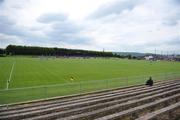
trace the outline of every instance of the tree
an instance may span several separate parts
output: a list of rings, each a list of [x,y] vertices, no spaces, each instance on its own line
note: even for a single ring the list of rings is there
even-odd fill
[[[51,55],[58,56],[68,56],[85,57],[117,57],[117,54],[116,56],[111,52],[101,52],[97,51],[81,50],[74,49],[58,48],[53,48],[43,47],[27,46],[20,46],[10,45],[6,47],[7,54],[18,55],[42,55],[47,56]]]

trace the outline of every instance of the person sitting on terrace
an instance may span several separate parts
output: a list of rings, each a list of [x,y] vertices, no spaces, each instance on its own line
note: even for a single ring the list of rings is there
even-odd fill
[[[153,81],[151,76],[148,81],[147,79],[145,86],[146,85],[149,86],[153,86]]]

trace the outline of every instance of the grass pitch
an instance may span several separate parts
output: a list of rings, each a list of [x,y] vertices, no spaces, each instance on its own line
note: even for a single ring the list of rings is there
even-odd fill
[[[21,101],[34,99],[48,97],[53,96],[70,94],[77,93],[81,90],[86,91],[93,86],[93,90],[101,88],[107,88],[107,84],[110,87],[114,87],[114,85],[120,86],[123,85],[127,85],[126,80],[114,80],[114,83],[107,83],[105,80],[116,78],[136,76],[140,76],[144,75],[147,76],[151,76],[155,75],[159,73],[171,73],[180,71],[180,63],[176,62],[156,61],[151,63],[151,62],[143,60],[137,60],[117,59],[113,58],[109,59],[95,58],[88,59],[78,58],[54,58],[22,57],[4,57],[0,59],[0,90],[4,90],[8,88],[10,90],[0,92],[0,103],[5,103]],[[53,87],[40,87],[29,89],[23,90],[24,88],[36,86],[48,86],[51,85],[56,85]],[[132,84],[136,84],[139,83],[139,78],[133,79]],[[12,90],[10,89],[23,88],[23,89]],[[146,78],[142,78],[143,82],[147,79]],[[66,85],[59,86],[59,84],[68,84]],[[82,82],[82,85],[80,86],[79,82]]]

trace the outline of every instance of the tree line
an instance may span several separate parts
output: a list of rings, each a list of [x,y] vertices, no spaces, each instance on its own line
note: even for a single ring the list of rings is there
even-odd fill
[[[5,53],[5,49],[1,49],[0,47],[0,57],[5,56],[6,52]]]
[[[0,58],[1,56],[14,55],[29,55],[46,56],[54,56],[71,57],[109,57],[124,58],[133,59],[137,59],[137,57],[130,55],[122,55],[116,54],[112,52],[97,51],[83,50],[74,49],[58,48],[57,47],[53,48],[44,47],[28,46],[21,46],[13,45],[9,45],[4,49],[0,49]]]
[[[82,50],[73,49],[59,48],[53,48],[43,47],[27,46],[23,46],[9,45],[9,47],[8,45],[4,51],[7,55],[35,55],[52,56],[67,56],[84,57],[117,57],[117,55],[115,55],[111,52],[102,52],[98,51]]]

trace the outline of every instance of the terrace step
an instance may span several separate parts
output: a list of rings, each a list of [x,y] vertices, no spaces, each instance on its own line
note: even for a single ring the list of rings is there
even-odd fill
[[[180,102],[178,102],[174,104],[161,109],[147,114],[135,120],[178,120],[176,119],[180,118]]]
[[[121,99],[125,97],[131,97],[133,96],[142,94],[155,91],[156,90],[160,90],[162,91],[164,89],[170,90],[171,85],[172,86],[175,86],[176,88],[180,86],[176,86],[180,83],[177,81],[174,83],[170,83],[172,84],[167,83],[170,85],[163,84],[152,87],[145,87],[147,88],[142,91],[142,89],[140,90],[134,90],[134,92],[131,91],[128,95],[127,93],[125,94],[119,94],[119,96],[115,96],[118,94],[116,94],[113,96],[105,98],[101,98],[93,101],[91,100],[87,100],[83,102],[81,100],[80,104],[78,100],[78,102],[71,101],[74,103],[70,104],[70,103],[66,105],[62,106],[59,105],[59,106],[52,108],[45,109],[37,111],[31,111],[30,113],[28,110],[26,114],[26,112],[20,113],[17,112],[17,114],[13,114],[10,112],[12,114],[8,115],[7,113],[2,113],[1,115],[5,114],[4,118],[2,115],[1,119],[20,119],[28,117],[32,117],[32,116],[45,114],[50,113],[57,111],[68,110],[74,108],[83,107],[83,103],[85,107],[86,106],[91,105],[99,103],[106,102],[118,99]],[[167,89],[168,88],[170,89]],[[91,104],[92,103],[94,104]]]
[[[81,95],[66,97],[58,98],[47,100],[38,101],[26,103],[11,105],[4,106],[0,107],[0,112],[15,110],[16,112],[19,109],[20,110],[33,107],[41,106],[45,106],[49,104],[63,103],[64,104],[63,102],[73,101],[77,100],[84,99],[88,98],[93,99],[98,96],[98,98],[101,96],[108,95],[114,93],[126,92],[131,90],[142,89],[147,87],[143,85],[139,85],[137,86],[123,88],[119,88],[106,91],[97,92],[88,94],[86,95],[82,95],[81,97]],[[163,82],[159,82],[155,83],[155,85],[159,85],[164,84],[173,83],[177,81],[178,80],[174,80],[170,81],[166,81],[165,83]]]
[[[22,109],[35,106],[37,107],[38,106],[50,104],[57,102],[65,102],[70,101],[77,100],[85,98],[90,98],[92,97],[104,95],[112,93],[121,92],[128,90],[132,90],[142,88],[140,87],[144,88],[146,86],[141,85],[138,85],[134,86],[130,86],[123,88],[118,88],[109,90],[105,90],[91,93],[87,93],[86,95],[86,93],[82,94],[66,96],[49,99],[40,100],[29,102],[13,104],[8,105],[4,105],[0,106],[0,112],[3,111],[9,110],[8,111],[11,109],[12,110]],[[158,84],[160,83],[155,83]]]
[[[163,99],[172,97],[172,95],[177,97],[172,98],[173,103],[180,101],[180,97],[175,96],[180,92],[180,81],[178,80],[174,80],[170,81],[160,82],[155,83],[155,85],[151,87],[144,86],[144,85],[135,86],[130,88],[125,88],[115,89],[107,91],[91,93],[92,94],[80,95],[71,97],[67,97],[49,100],[42,101],[42,105],[40,101],[33,103],[13,105],[6,109],[4,107],[0,108],[0,120],[13,119],[13,120],[26,119],[36,120],[45,119],[81,119],[95,119],[99,118],[106,119],[102,116],[107,116],[105,117],[112,115],[126,111],[133,107],[134,108],[148,104],[153,103],[151,102],[161,100]],[[169,105],[169,104],[163,105],[163,107]],[[117,120],[122,118],[118,117]],[[136,118],[133,115],[133,119]],[[158,109],[162,107],[162,106],[161,105]],[[116,118],[117,117],[113,118],[111,119],[116,119]],[[140,116],[139,114],[135,116]],[[132,114],[136,114],[136,111],[135,113]]]
[[[96,119],[97,120],[120,120],[129,119],[127,120],[131,119],[135,119],[145,114],[146,114],[151,111],[155,111],[159,109],[175,103],[180,101],[180,93],[177,94],[166,98],[164,98],[159,100],[143,105],[136,107],[120,112],[119,112],[109,115]]]
[[[141,98],[143,99],[129,101],[125,103],[115,105],[101,109],[96,110],[84,113],[78,114],[76,115],[63,118],[59,119],[62,120],[72,120],[87,119],[94,119],[105,116],[109,114],[113,114],[111,118],[111,119],[113,118],[114,120],[114,116],[113,115],[117,112],[126,111],[133,109],[133,107],[138,108],[136,107],[140,105],[145,106],[142,104],[149,104],[153,102],[155,102],[156,98],[154,95],[153,97],[149,96],[150,97]],[[175,98],[180,100],[180,94],[177,94]],[[169,96],[171,97],[166,96],[170,99],[167,99],[167,100],[171,99],[171,101],[174,97]],[[160,100],[164,100],[166,101],[166,98],[161,99],[159,98]],[[154,96],[155,98],[153,98]],[[127,109],[129,110],[126,110]]]
[[[152,87],[150,88],[146,88],[148,87],[138,90],[140,89],[137,89],[133,91],[129,91],[117,93],[115,93],[108,95],[104,95],[102,98],[102,96],[94,98],[92,98],[96,100],[89,99],[81,100],[80,100],[64,102],[51,104],[44,106],[40,106],[29,108],[24,109],[20,110],[12,110],[1,112],[0,115],[16,114],[28,112],[35,111],[43,109],[43,110],[51,108],[50,109],[54,108],[53,107],[57,108],[57,106],[61,106],[60,110],[64,109],[62,110],[68,109],[68,105],[70,107],[72,106],[77,107],[75,106],[80,107],[80,106],[97,104],[98,102],[100,103],[104,101],[120,99],[120,98],[128,96],[140,94],[139,93],[138,91],[140,91],[140,93],[144,92],[143,93],[152,91],[160,89],[167,87],[169,87],[180,83],[172,83],[167,85],[166,84],[162,84],[165,85],[160,87],[159,85],[157,86]],[[129,92],[130,94],[130,95],[128,94]],[[159,89],[154,89],[157,88]],[[84,105],[83,104],[84,102]]]
[[[151,98],[151,100],[154,99],[161,98],[169,96],[174,94],[180,92],[180,85],[178,90],[171,90],[168,92],[163,92],[163,90],[157,91],[153,93],[149,93],[135,96],[131,97],[118,100],[110,101],[109,101],[105,103],[101,103],[85,107],[81,107],[81,108],[78,107],[73,109],[61,111],[60,112],[56,111],[55,112],[55,113],[43,115],[37,117],[31,118],[30,118],[31,120],[46,119],[52,119],[66,117],[79,114],[84,113],[82,114],[89,112],[97,110],[106,108],[112,106],[114,106],[118,104],[125,105],[127,103],[128,103],[128,106],[124,106],[123,109],[127,109],[127,107],[132,107],[134,105],[129,101],[136,100],[138,100],[143,103],[146,102],[150,101]],[[146,97],[150,95],[151,95],[150,97]],[[133,104],[136,105],[137,103]],[[130,103],[132,104],[130,105],[129,105]],[[161,94],[156,94],[159,93]],[[161,93],[162,92],[164,93]]]

